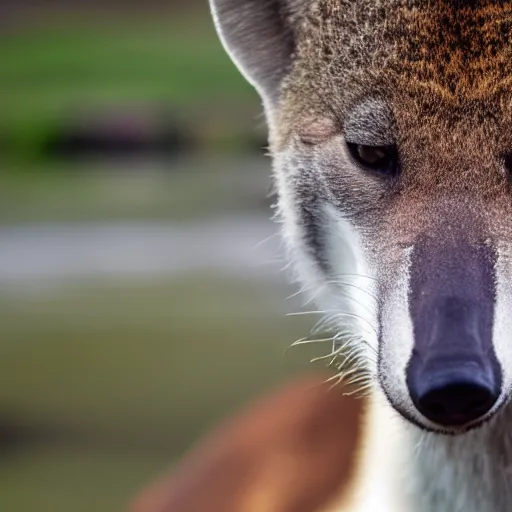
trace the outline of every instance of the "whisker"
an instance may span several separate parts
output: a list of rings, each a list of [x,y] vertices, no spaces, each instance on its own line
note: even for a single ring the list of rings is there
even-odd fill
[[[332,377],[326,380],[325,383],[329,383],[333,381],[335,381],[331,386],[329,389],[332,389],[338,385],[343,381],[343,374],[337,374]]]
[[[343,394],[346,396],[353,396],[357,395],[360,398],[362,398],[369,395],[369,393],[373,388],[374,386],[373,381],[372,383],[368,383],[367,385],[360,387],[352,391],[348,391]]]
[[[338,357],[331,353],[326,355],[317,357],[310,360],[310,363],[314,363],[331,358],[334,355],[334,358]]]
[[[344,312],[338,312],[340,313],[336,313],[335,317],[342,317],[355,318],[360,320],[367,324],[374,332],[376,334],[378,333],[376,328],[366,319],[354,313]]]
[[[277,237],[281,237],[281,233],[277,232],[256,243],[252,248],[253,251],[261,247],[267,243],[271,240]]]
[[[337,274],[337,276],[342,277],[348,277],[363,278],[375,281],[377,280],[375,277],[367,275],[354,273],[343,273],[341,274]]]
[[[340,285],[344,287],[349,287],[354,288],[366,294],[375,301],[377,302],[378,298],[369,291],[359,286],[352,283],[348,283],[340,280],[332,280],[327,282],[332,285]]]
[[[307,288],[305,287],[303,287],[296,292],[292,294],[287,297],[286,296],[286,300],[290,300],[294,298],[299,296],[307,291]]]
[[[295,316],[303,316],[321,314],[325,314],[329,312],[330,311],[312,310],[313,311],[308,311],[289,313],[285,315],[290,317]],[[335,312],[333,311],[332,311],[333,313]]]
[[[310,344],[327,342],[328,341],[333,341],[334,337],[329,337],[331,338],[314,339],[310,339],[304,338],[298,340],[290,345],[290,347],[294,347],[296,346]]]

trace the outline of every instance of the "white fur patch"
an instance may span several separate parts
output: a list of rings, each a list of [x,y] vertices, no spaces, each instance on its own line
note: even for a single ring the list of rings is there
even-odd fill
[[[353,225],[347,219],[344,219],[332,206],[326,205],[323,212],[325,220],[325,232],[327,236],[327,258],[333,269],[332,282],[327,295],[324,299],[341,311],[354,316],[340,317],[341,323],[349,325],[353,330],[353,332],[369,343],[376,353],[378,349],[378,325],[375,283],[374,278],[367,261],[361,237]],[[344,294],[339,294],[341,289]]]
[[[496,266],[496,301],[494,314],[493,337],[493,343],[495,352],[502,369],[502,379],[503,395],[494,408],[499,407],[505,398],[512,390],[512,280],[510,274],[510,249],[503,247],[497,248],[498,256],[498,260]]]
[[[401,261],[397,264],[394,276],[395,282],[390,288],[389,294],[384,302],[381,314],[381,338],[382,376],[385,380],[386,392],[396,405],[412,414],[418,415],[409,395],[406,380],[406,368],[411,357],[414,344],[414,333],[413,324],[409,310],[409,297],[411,257],[413,249],[412,247],[405,250]]]

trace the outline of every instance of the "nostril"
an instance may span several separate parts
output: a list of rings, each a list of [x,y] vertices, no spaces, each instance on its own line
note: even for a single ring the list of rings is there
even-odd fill
[[[452,382],[428,388],[417,396],[415,401],[419,411],[426,417],[433,422],[447,426],[455,426],[464,424],[480,418],[488,412],[498,399],[498,394],[489,386],[482,383],[472,382]]]
[[[432,414],[433,415],[437,417],[440,416],[445,413],[445,409],[442,403],[435,401],[431,401],[429,404],[427,399],[426,403],[423,403],[423,408],[425,409],[429,409]]]

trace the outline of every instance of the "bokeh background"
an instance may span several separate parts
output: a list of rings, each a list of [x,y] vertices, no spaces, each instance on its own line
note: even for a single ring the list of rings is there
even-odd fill
[[[0,511],[46,512],[121,511],[141,488],[176,463],[207,429],[259,392],[304,369],[313,354],[310,348],[286,350],[293,341],[310,332],[314,317],[286,315],[300,309],[300,299],[287,297],[297,291],[288,285],[276,226],[271,221],[272,189],[269,158],[264,155],[265,129],[259,100],[223,52],[212,27],[206,0],[1,0],[0,13]]]

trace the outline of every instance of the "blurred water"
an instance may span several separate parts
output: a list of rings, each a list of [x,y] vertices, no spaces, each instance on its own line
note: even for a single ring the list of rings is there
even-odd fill
[[[61,282],[65,281],[101,277],[125,278],[162,276],[169,277],[179,274],[208,270],[233,276],[239,274],[248,277],[275,276],[284,265],[277,225],[262,215],[243,214],[236,217],[227,217],[175,223],[169,222],[108,222],[76,225],[58,224],[29,225],[0,228],[0,283],[31,285],[46,281]]]

